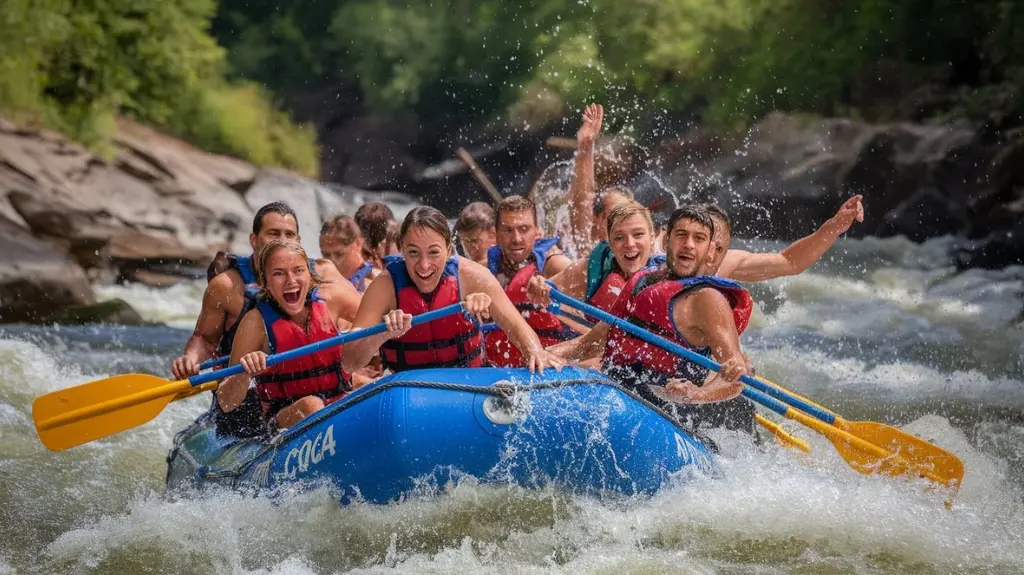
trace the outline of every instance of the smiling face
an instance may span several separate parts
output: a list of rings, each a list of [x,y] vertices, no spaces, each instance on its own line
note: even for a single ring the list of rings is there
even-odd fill
[[[274,250],[265,260],[266,290],[285,313],[291,317],[301,314],[305,309],[305,301],[311,285],[311,276],[307,259],[300,253],[282,247]]]
[[[449,254],[450,247],[439,233],[423,226],[409,226],[408,231],[402,239],[402,251],[406,264],[408,273],[417,289],[422,293],[430,293],[434,291],[440,282]]]
[[[534,245],[540,234],[532,210],[517,210],[513,211],[498,212],[498,234],[497,241],[502,250],[503,256],[510,264],[517,265],[522,264],[529,256]]]
[[[324,258],[332,261],[343,277],[349,277],[357,271],[364,264],[363,251],[364,241],[362,237],[358,237],[346,246],[337,233],[329,232],[320,236],[320,249]]]
[[[641,214],[633,214],[614,224],[609,237],[609,244],[617,263],[626,276],[629,277],[646,266],[652,247],[652,234],[647,220]]]
[[[275,212],[268,212],[262,218],[262,224],[258,234],[250,234],[250,244],[254,253],[259,253],[262,248],[272,241],[277,240],[300,242],[296,218],[290,214],[282,214]]]
[[[684,217],[676,221],[668,233],[666,249],[667,255],[667,264],[674,275],[681,277],[690,277],[696,275],[699,271],[701,266],[706,263],[714,245],[710,236],[711,231],[704,224],[692,219]]]

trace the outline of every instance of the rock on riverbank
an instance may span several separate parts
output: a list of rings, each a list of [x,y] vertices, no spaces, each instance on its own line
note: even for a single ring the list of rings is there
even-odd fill
[[[90,284],[132,280],[159,287],[205,275],[205,267],[217,250],[247,250],[253,212],[259,205],[274,200],[288,201],[300,215],[300,230],[307,248],[315,255],[321,220],[340,212],[352,213],[356,206],[378,195],[350,188],[328,186],[287,172],[262,170],[238,159],[203,152],[187,144],[132,122],[121,122],[112,158],[105,159],[53,132],[19,127],[0,117],[0,239],[8,249],[0,251],[0,322],[49,322],[67,310],[95,303]],[[392,200],[413,203],[411,199],[396,194]]]

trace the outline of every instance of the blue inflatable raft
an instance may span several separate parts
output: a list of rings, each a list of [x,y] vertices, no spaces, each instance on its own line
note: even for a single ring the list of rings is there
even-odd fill
[[[537,375],[518,369],[479,368],[415,370],[392,375],[358,390],[271,439],[236,441],[218,437],[208,413],[177,436],[168,458],[168,489],[199,489],[212,485],[263,490],[296,484],[332,483],[342,504],[358,499],[380,504],[395,500],[423,485],[445,486],[452,479],[469,474],[485,482],[537,487],[551,484],[576,493],[637,495],[649,494],[690,471],[712,471],[714,462],[708,449],[650,404],[616,386],[613,381],[592,370],[569,368]]]

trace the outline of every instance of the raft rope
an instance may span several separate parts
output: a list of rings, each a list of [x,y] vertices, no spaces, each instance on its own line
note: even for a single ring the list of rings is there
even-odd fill
[[[654,412],[691,437],[705,445],[713,453],[719,452],[718,446],[709,438],[695,429],[689,429],[669,413],[636,393],[613,382],[590,379],[575,379],[527,384],[517,384],[510,381],[500,381],[487,387],[459,384],[424,381],[392,381],[377,386],[363,393],[354,392],[350,398],[344,398],[319,411],[300,426],[291,428],[275,436],[247,461],[234,468],[226,470],[210,470],[207,466],[199,465],[186,450],[182,452],[196,470],[196,475],[205,479],[218,479],[239,478],[266,454],[312,426],[371,397],[393,388],[405,387],[456,391],[497,396],[509,401],[519,394],[540,390],[555,389],[577,385],[602,385],[615,388]],[[193,427],[212,417],[213,409],[199,417],[193,425],[176,434],[172,448],[167,458],[169,465],[179,452],[185,436]]]

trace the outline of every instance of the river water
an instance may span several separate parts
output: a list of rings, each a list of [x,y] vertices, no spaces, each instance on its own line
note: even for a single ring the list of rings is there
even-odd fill
[[[168,365],[185,341],[198,308],[202,285],[183,285],[164,291],[138,287],[103,289],[103,297],[123,297],[149,318],[172,326],[159,328],[3,326],[0,335],[0,573],[608,573],[1024,573],[1024,326],[1021,321],[1024,268],[952,274],[945,239],[917,245],[898,239],[842,240],[827,258],[802,276],[769,282],[752,289],[760,308],[742,341],[761,374],[850,418],[880,421],[917,433],[959,454],[967,467],[963,487],[950,511],[920,485],[854,473],[823,438],[793,423],[786,427],[814,445],[808,457],[769,443],[759,448],[721,435],[723,477],[696,479],[647,499],[606,501],[463,482],[444,493],[422,493],[394,505],[338,507],[324,490],[290,495],[280,504],[232,493],[215,493],[200,499],[171,500],[162,496],[166,452],[174,434],[208,406],[205,398],[172,403],[157,419],[135,430],[55,454],[39,444],[31,420],[31,401],[40,394],[114,374],[143,371],[168,377]]]

